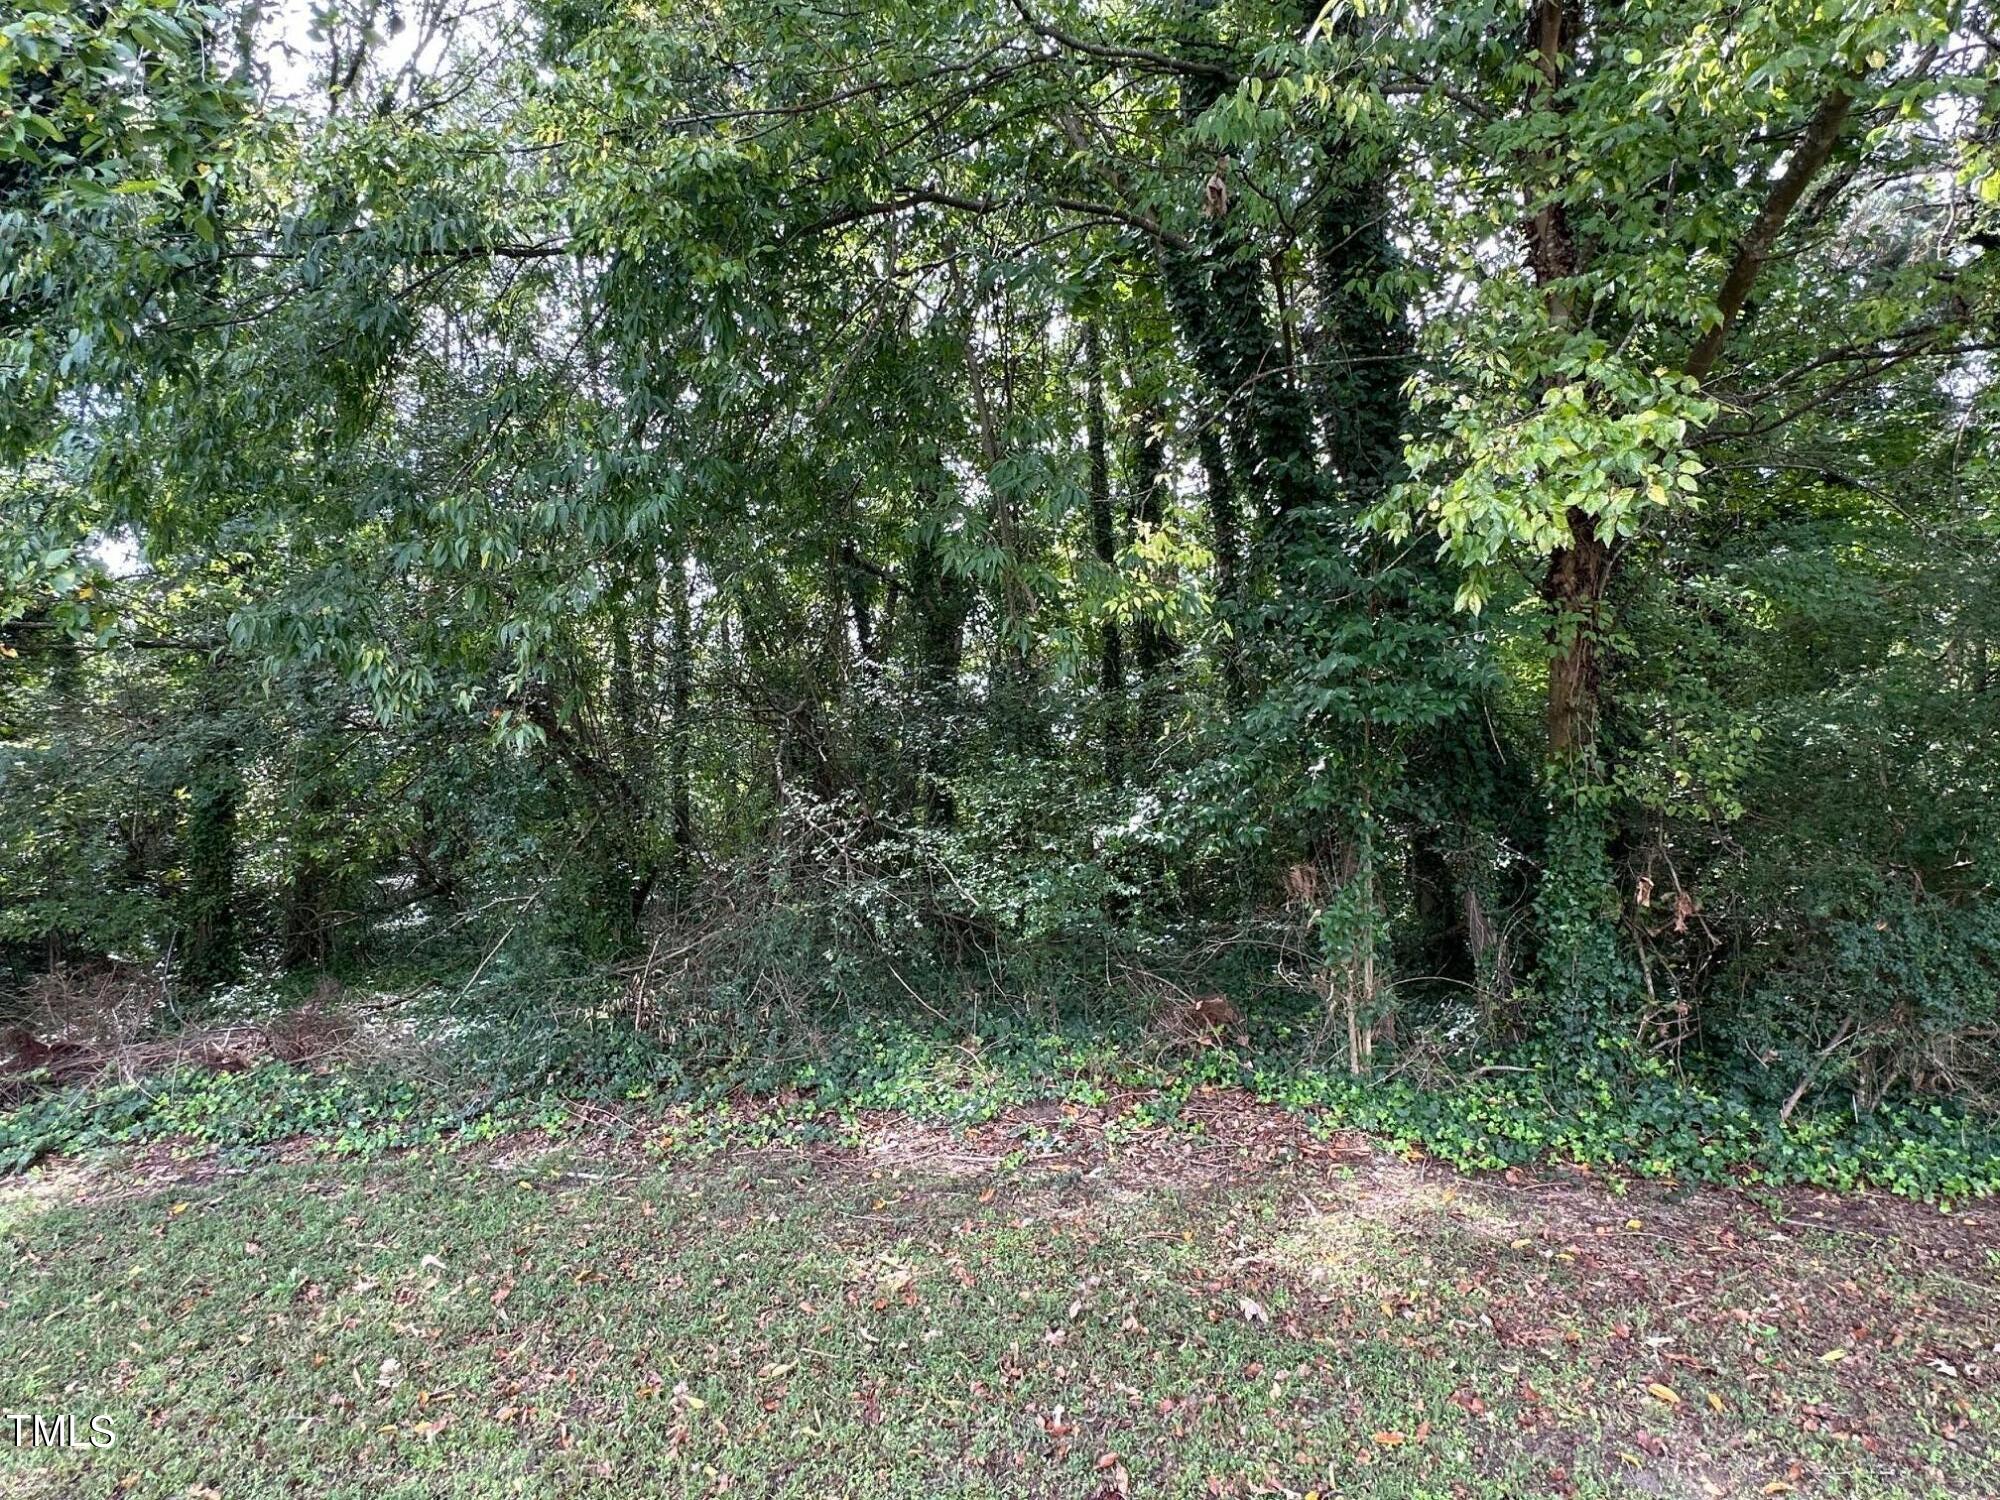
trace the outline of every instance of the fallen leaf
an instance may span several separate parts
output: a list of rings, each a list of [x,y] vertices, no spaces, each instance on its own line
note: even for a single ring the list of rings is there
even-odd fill
[[[1650,1383],[1647,1388],[1650,1394],[1663,1403],[1673,1407],[1682,1404],[1682,1398],[1671,1388],[1659,1383]]]
[[[1261,1303],[1246,1296],[1239,1299],[1239,1308],[1244,1318],[1253,1323],[1263,1324],[1269,1321],[1268,1311]]]

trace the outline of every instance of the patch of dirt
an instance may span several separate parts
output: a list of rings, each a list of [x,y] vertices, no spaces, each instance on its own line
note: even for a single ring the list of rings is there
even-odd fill
[[[106,963],[92,967],[65,969],[37,976],[26,989],[26,1024],[0,1028],[0,1107],[10,1107],[49,1089],[114,1080],[130,1082],[188,1068],[214,1072],[238,1072],[271,1060],[308,1067],[355,1060],[362,1054],[361,1029],[346,1007],[340,984],[327,978],[301,1006],[269,1020],[180,1029],[158,1036],[166,1003],[164,987],[156,974],[139,967]]]
[[[1261,1104],[1241,1090],[1203,1089],[1188,1100],[1175,1126],[1141,1125],[1134,1115],[1156,1097],[1145,1090],[1120,1093],[1102,1107],[1045,1102],[1007,1108],[992,1120],[961,1127],[930,1124],[885,1111],[869,1111],[858,1118],[862,1140],[858,1154],[872,1165],[927,1170],[950,1176],[968,1176],[1016,1164],[1083,1173],[1125,1192],[1213,1185],[1254,1176],[1280,1163],[1310,1162],[1329,1169],[1367,1164],[1377,1155],[1371,1141],[1356,1131],[1317,1136],[1306,1117]],[[815,1157],[829,1161],[857,1154],[845,1145],[814,1148]]]

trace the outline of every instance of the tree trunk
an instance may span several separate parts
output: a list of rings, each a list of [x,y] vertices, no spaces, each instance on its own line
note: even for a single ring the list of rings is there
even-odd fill
[[[1613,562],[1608,544],[1598,538],[1590,518],[1573,507],[1566,516],[1570,540],[1550,556],[1541,591],[1554,614],[1550,627],[1551,656],[1545,709],[1550,756],[1576,766],[1592,761],[1603,685],[1601,654],[1604,602]],[[1540,205],[1524,224],[1529,262],[1553,326],[1566,329],[1576,321],[1570,283],[1582,270],[1582,253],[1561,202],[1552,199]],[[1580,18],[1567,0],[1538,0],[1529,21],[1528,45],[1536,66],[1529,97],[1532,107],[1557,108],[1552,97],[1564,82],[1564,60],[1574,54]]]
[[[1329,171],[1337,178],[1315,225],[1313,256],[1318,312],[1312,355],[1320,428],[1332,468],[1342,482],[1345,496],[1357,509],[1374,505],[1402,473],[1402,436],[1409,416],[1403,386],[1409,371],[1409,336],[1401,315],[1385,312],[1377,301],[1381,282],[1394,269],[1395,253],[1388,232],[1389,205],[1381,174],[1352,162],[1352,146],[1332,146]]]
[[[1312,417],[1280,338],[1273,333],[1267,315],[1263,262],[1240,235],[1228,230],[1228,161],[1216,162],[1206,224],[1200,232],[1200,252],[1164,249],[1160,263],[1169,306],[1198,371],[1210,386],[1225,417],[1231,470],[1240,488],[1261,505],[1267,519],[1275,519],[1314,502],[1319,490]],[[1184,124],[1192,124],[1221,98],[1229,86],[1224,78],[1203,72],[1182,77],[1179,108]],[[1178,46],[1183,53],[1210,63],[1223,57],[1200,10],[1192,6],[1180,11]]]
[[[289,865],[282,889],[282,943],[279,962],[287,970],[324,970],[330,960],[336,920],[334,878],[324,854],[324,844],[341,826],[331,777],[338,758],[322,735],[307,731],[293,746],[289,799],[295,811]]]
[[[652,702],[652,683],[641,684],[633,641],[635,622],[642,637],[653,629],[650,600],[642,608],[635,589],[614,611],[612,625],[611,705],[617,751],[624,777],[645,796],[651,792],[650,738],[646,731],[642,704]]]
[[[1231,470],[1271,520],[1311,505],[1317,495],[1315,448],[1309,411],[1288,371],[1283,351],[1272,334],[1264,310],[1264,287],[1257,261],[1223,235],[1211,233],[1209,247],[1199,259],[1183,252],[1164,252],[1163,276],[1169,302],[1193,360],[1225,414]]]
[[[1603,604],[1611,573],[1611,547],[1597,536],[1593,523],[1583,512],[1572,508],[1567,515],[1571,542],[1552,553],[1541,592],[1555,613],[1549,631],[1551,650],[1546,706],[1548,748],[1552,759],[1573,763],[1594,753],[1602,687]]]
[[[1040,698],[1040,673],[1033,649],[1032,623],[1037,603],[1028,581],[1029,539],[1015,494],[1009,485],[990,485],[992,533],[1002,557],[993,589],[996,670],[988,704],[997,741],[1017,754],[1031,754],[1041,748],[1043,739]],[[967,383],[976,418],[983,468],[990,477],[1002,459],[1001,428],[1005,412],[994,403],[1011,391],[1011,368],[1002,360],[1002,390],[989,390],[988,373],[979,358],[976,329],[969,334],[964,348]]]
[[[1142,614],[1135,623],[1135,666],[1139,680],[1139,698],[1134,737],[1142,747],[1158,741],[1164,727],[1166,686],[1164,670],[1178,649],[1170,633],[1151,613]],[[1158,407],[1143,402],[1134,415],[1132,482],[1130,520],[1135,535],[1158,527],[1164,518],[1165,452],[1160,430],[1162,418]]]
[[[1088,493],[1093,549],[1098,560],[1108,570],[1115,568],[1116,550],[1115,524],[1112,506],[1107,441],[1107,423],[1100,337],[1095,321],[1084,326],[1084,355],[1086,363],[1086,436],[1088,455]],[[1101,625],[1099,687],[1106,783],[1115,789],[1124,783],[1124,745],[1125,693],[1121,638],[1116,619],[1107,616]]]
[[[1197,427],[1197,451],[1206,487],[1216,567],[1218,605],[1228,633],[1220,644],[1220,665],[1226,700],[1233,711],[1240,712],[1246,700],[1246,687],[1238,633],[1243,623],[1238,617],[1242,601],[1239,519],[1235,492],[1221,438],[1213,423],[1204,420]]]
[[[670,634],[669,638],[668,695],[671,718],[668,739],[668,795],[673,838],[673,872],[678,895],[684,898],[690,885],[695,844],[690,777],[692,654],[689,583],[685,556],[677,544],[668,575]]]
[[[963,660],[964,627],[973,602],[970,584],[950,571],[933,536],[922,535],[914,542],[908,563],[910,616],[916,627],[914,674],[921,741],[917,759],[918,792],[933,824],[948,828],[955,819],[955,805],[948,783],[956,768],[955,748],[958,734],[958,682]]]
[[[199,989],[231,983],[238,975],[241,957],[236,923],[237,823],[240,782],[233,745],[217,744],[204,749],[190,780],[185,838],[186,878],[182,893],[180,975]]]

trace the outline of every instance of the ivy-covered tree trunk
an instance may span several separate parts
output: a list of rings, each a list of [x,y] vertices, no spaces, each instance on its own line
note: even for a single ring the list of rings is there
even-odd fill
[[[328,857],[330,847],[338,847],[342,823],[334,777],[339,755],[326,734],[308,731],[299,736],[291,752],[290,799],[294,807],[289,866],[281,893],[282,923],[281,966],[295,970],[323,970],[331,960],[340,913],[336,862]]]
[[[1384,303],[1394,292],[1384,284],[1397,265],[1388,225],[1390,207],[1379,164],[1356,159],[1356,149],[1335,146],[1328,169],[1336,179],[1315,224],[1312,251],[1318,318],[1312,345],[1313,387],[1323,442],[1348,501],[1358,509],[1375,504],[1403,472],[1402,440],[1410,415],[1402,387],[1410,372],[1410,339],[1403,318]]]
[[[653,739],[648,708],[655,700],[656,685],[649,679],[642,679],[642,651],[635,649],[634,637],[643,645],[656,630],[653,580],[642,576],[613,611],[612,629],[611,698],[616,748],[623,776],[642,798],[649,798],[653,780]],[[642,815],[650,816],[650,806],[642,808]]]
[[[937,540],[926,531],[914,540],[908,562],[911,619],[916,627],[914,674],[921,742],[916,767],[920,798],[931,821],[948,828],[956,816],[949,780],[957,771],[959,684],[964,655],[964,631],[974,601],[970,584],[949,567]]]
[[[197,990],[231,983],[240,974],[241,952],[237,921],[237,816],[242,785],[234,746],[222,740],[205,747],[194,765],[186,789],[186,815],[183,835],[185,876],[181,892],[178,976]]]
[[[1106,571],[1115,568],[1117,548],[1111,490],[1101,340],[1095,320],[1085,323],[1083,341],[1086,366],[1086,410],[1087,484],[1093,552]],[[1124,784],[1125,687],[1121,635],[1116,619],[1107,616],[1100,625],[1099,694],[1106,783],[1116,789]]]
[[[966,384],[976,416],[980,463],[989,481],[989,523],[998,561],[990,580],[994,671],[986,705],[995,742],[1014,754],[1037,754],[1046,744],[1041,703],[1041,667],[1037,657],[1034,621],[1038,604],[1029,578],[1035,563],[1035,541],[1020,497],[1012,483],[992,483],[1005,455],[1002,432],[1013,387],[1014,367],[1005,349],[998,369],[989,371],[980,353],[976,325],[964,344]],[[1005,313],[994,320],[1003,341],[1012,330]]]
[[[1229,466],[1240,488],[1259,501],[1267,517],[1279,517],[1312,504],[1319,490],[1311,413],[1279,338],[1273,333],[1267,316],[1263,262],[1246,240],[1229,228],[1231,186],[1227,158],[1217,158],[1206,190],[1204,225],[1195,251],[1165,245],[1160,252],[1162,279],[1169,306],[1194,363],[1225,413]],[[1205,14],[1193,6],[1179,12],[1178,43],[1182,52],[1210,69],[1182,75],[1179,112],[1190,127],[1228,92],[1229,80]]]
[[[1572,506],[1565,517],[1569,540],[1551,553],[1541,589],[1551,613],[1546,699],[1547,765],[1553,811],[1537,895],[1540,981],[1558,1040],[1577,1050],[1582,1070],[1596,1072],[1615,1016],[1637,987],[1618,929],[1619,901],[1610,854],[1612,831],[1597,740],[1604,683],[1602,652],[1613,557],[1589,516]],[[1528,261],[1553,329],[1564,332],[1577,322],[1573,285],[1583,269],[1584,251],[1552,182],[1561,164],[1543,160],[1539,202],[1524,224]],[[1538,0],[1529,17],[1526,42],[1532,70],[1529,107],[1553,115],[1580,42],[1581,11],[1566,0]]]
[[[1553,613],[1546,711],[1549,757],[1572,773],[1592,763],[1603,681],[1600,654],[1606,592],[1610,582],[1612,557],[1589,516],[1573,506],[1565,516],[1568,539],[1550,555],[1541,590]],[[1545,197],[1524,222],[1528,261],[1553,329],[1565,332],[1577,322],[1572,285],[1583,269],[1583,252],[1562,202],[1553,196],[1554,182],[1543,182],[1538,189]],[[1566,0],[1538,0],[1529,18],[1526,42],[1532,66],[1529,107],[1552,114],[1560,108],[1557,97],[1565,84],[1565,66],[1574,58],[1579,41],[1581,14]],[[1547,176],[1561,170],[1555,162],[1538,164]]]
[[[1199,258],[1171,249],[1163,253],[1163,281],[1179,327],[1197,368],[1225,410],[1230,471],[1259,502],[1266,517],[1281,517],[1307,507],[1318,495],[1311,417],[1263,310],[1264,288],[1256,259],[1222,232],[1210,232],[1208,250]]]

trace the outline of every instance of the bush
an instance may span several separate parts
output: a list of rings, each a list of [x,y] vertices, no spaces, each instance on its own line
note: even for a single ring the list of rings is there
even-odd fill
[[[1877,892],[1862,915],[1844,914],[1800,921],[1774,933],[1727,977],[1721,993],[1737,997],[1720,1008],[1718,1022],[1732,1051],[1764,1065],[1758,1081],[1765,1093],[1807,1090],[1830,1096],[1845,1090],[1864,1112],[1902,1091],[1953,1097],[1968,1107],[1991,1107],[2000,1094],[2000,928],[2000,902],[1951,903],[1894,888]]]

